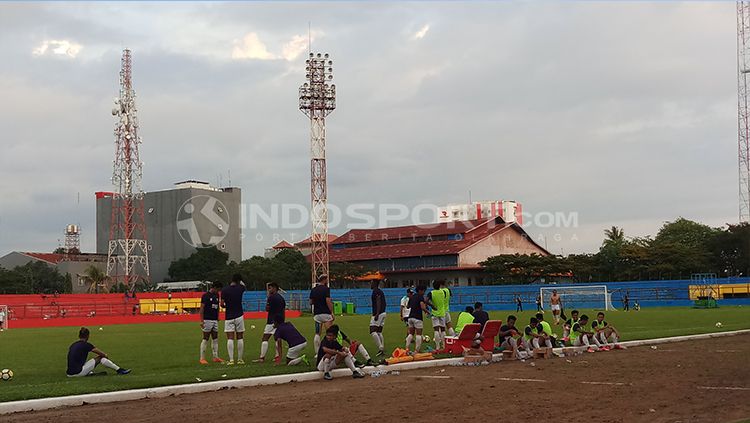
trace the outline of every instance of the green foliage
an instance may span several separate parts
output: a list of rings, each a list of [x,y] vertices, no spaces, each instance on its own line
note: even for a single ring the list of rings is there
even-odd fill
[[[176,281],[207,280],[210,273],[225,267],[229,257],[227,253],[219,251],[216,247],[210,247],[208,248],[200,248],[189,257],[177,260],[171,263],[168,272],[170,279]]]
[[[32,261],[22,266],[18,266],[11,270],[0,268],[0,293],[16,294],[27,293],[67,293],[71,292],[71,283],[68,277],[60,273],[57,269],[39,261]]]

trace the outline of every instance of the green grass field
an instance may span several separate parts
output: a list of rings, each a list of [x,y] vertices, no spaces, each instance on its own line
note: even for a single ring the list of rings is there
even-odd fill
[[[11,382],[0,382],[0,402],[45,397],[198,382],[197,378],[205,381],[298,372],[312,370],[305,366],[275,366],[271,363],[259,364],[249,363],[258,356],[264,320],[247,320],[246,325],[245,359],[248,365],[230,367],[218,364],[198,365],[198,352],[201,335],[198,322],[184,323],[122,325],[105,326],[102,331],[92,326],[91,342],[104,351],[119,365],[134,369],[130,375],[68,379],[65,375],[67,348],[77,338],[77,327],[26,329],[13,329],[0,333],[0,368],[11,368],[16,375]],[[750,329],[750,307],[724,307],[711,310],[696,310],[685,308],[664,308],[646,309],[639,312],[609,312],[606,320],[618,329],[626,340],[642,339],[742,329]],[[369,316],[345,316],[336,318],[337,322],[352,339],[361,340],[370,353],[376,353],[374,343],[368,333]],[[384,330],[387,352],[402,345],[406,330],[396,315],[389,315]],[[291,320],[308,339],[308,357],[313,357],[312,338],[314,330],[311,317],[307,316]],[[519,326],[527,324],[532,312],[519,313]],[[226,339],[220,334],[220,355],[226,359]],[[504,320],[510,312],[491,312],[491,317]],[[426,320],[425,333],[432,336],[432,330]],[[716,322],[723,322],[721,330],[715,327]],[[562,327],[554,327],[559,336]],[[589,316],[595,313],[584,310]],[[454,311],[454,323],[457,315]]]

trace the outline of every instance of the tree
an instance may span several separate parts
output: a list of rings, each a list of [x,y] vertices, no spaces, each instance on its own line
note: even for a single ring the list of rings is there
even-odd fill
[[[84,271],[83,276],[85,280],[89,284],[88,293],[110,292],[109,281],[109,276],[102,270],[98,267],[94,265],[89,265]]]
[[[174,281],[185,281],[196,280],[201,281],[208,280],[209,275],[226,267],[229,256],[227,253],[220,251],[215,247],[200,248],[188,257],[177,260],[171,263],[168,272],[170,279]]]

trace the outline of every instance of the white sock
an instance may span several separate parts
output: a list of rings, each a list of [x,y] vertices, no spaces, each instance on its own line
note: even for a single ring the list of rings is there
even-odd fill
[[[548,348],[552,348],[552,343],[551,339],[546,339],[545,342],[546,347]]]
[[[266,355],[268,350],[269,345],[268,341],[262,341],[261,345],[260,358],[265,358]]]
[[[384,351],[385,346],[384,343],[384,339],[383,334],[382,332],[378,332],[378,334],[380,342],[379,347],[380,347],[380,351]]]
[[[380,339],[379,334],[378,332],[372,332],[371,335],[375,343],[375,344],[379,351],[383,349],[381,343]]]
[[[435,344],[435,349],[439,350],[440,348],[440,332],[436,330],[437,331],[434,331],[433,337]]]
[[[590,347],[590,344],[587,336],[585,335],[581,335],[581,339],[584,345],[587,345],[585,346]]]
[[[358,347],[357,351],[362,355],[365,360],[370,360],[371,358],[367,351],[366,350],[363,345],[360,344]]]
[[[414,335],[410,334],[406,337],[406,349],[409,349],[413,340],[413,336]]]
[[[228,339],[227,342],[227,347],[229,359],[229,361],[233,361],[234,359],[234,340],[232,339]]]
[[[610,338],[614,344],[617,344],[618,342],[618,338],[616,334],[612,333],[611,337]]]
[[[244,339],[239,339],[238,341],[237,339],[237,344],[238,360],[243,360],[244,354]]]
[[[540,348],[538,338],[533,338],[532,340],[532,344],[533,348],[537,348],[536,349]]]
[[[344,361],[347,366],[353,373],[357,373],[358,372],[356,367],[355,367],[353,359],[351,355],[347,355],[344,359]]]
[[[314,339],[314,350],[316,355],[317,355],[320,347],[321,339],[321,338],[319,334],[315,334]]]
[[[106,367],[111,369],[116,370],[120,369],[120,367],[108,359],[106,358],[102,358],[100,362],[100,363]]]
[[[298,358],[291,360],[288,364],[288,366],[293,366],[299,364],[301,361],[302,363],[302,357],[298,357]]]
[[[212,339],[212,353],[214,358],[218,357],[218,338],[214,339]]]
[[[415,347],[415,351],[419,352],[421,347],[422,341],[422,335],[416,335]]]
[[[200,359],[203,360],[205,359],[205,350],[208,343],[208,341],[204,339],[201,341],[200,348]]]

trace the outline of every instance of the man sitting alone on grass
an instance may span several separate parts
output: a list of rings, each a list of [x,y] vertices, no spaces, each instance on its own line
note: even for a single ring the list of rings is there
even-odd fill
[[[317,366],[318,370],[324,372],[324,380],[332,380],[331,370],[335,369],[339,363],[343,361],[352,372],[352,377],[356,379],[359,378],[364,378],[364,375],[358,371],[354,364],[354,360],[349,350],[343,347],[336,339],[336,331],[329,327],[326,331],[325,337],[322,339],[317,356]]]
[[[108,359],[107,355],[89,342],[90,330],[85,327],[81,327],[79,331],[79,339],[69,347],[67,369],[66,373],[68,377],[81,377],[94,375],[93,370],[99,364],[116,371],[120,375],[128,374],[131,370],[122,368]],[[97,356],[87,361],[89,351]],[[106,374],[106,372],[102,372],[101,374]]]
[[[288,348],[286,360],[288,366],[292,366],[297,365],[303,362],[309,366],[309,363],[306,357],[302,352],[307,347],[306,340],[290,322],[284,322],[281,317],[276,316],[274,323],[274,337],[276,341],[276,350],[280,357],[283,350],[282,340],[287,342]]]
[[[619,334],[615,328],[609,325],[604,319],[604,313],[600,311],[597,315],[597,319],[593,321],[591,325],[592,329],[595,333],[594,337],[601,343],[604,350],[609,350],[610,346],[607,340],[609,339],[613,344],[612,348],[617,349],[623,349],[625,348],[618,343],[619,338]]]
[[[589,318],[584,313],[577,322],[572,325],[570,336],[570,341],[573,346],[587,346],[587,352],[592,353],[602,348],[599,342],[596,338],[588,323]]]

